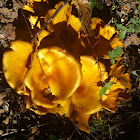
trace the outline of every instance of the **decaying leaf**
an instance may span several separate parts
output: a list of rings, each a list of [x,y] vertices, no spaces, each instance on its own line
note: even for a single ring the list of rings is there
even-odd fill
[[[78,10],[79,15],[81,22],[82,28],[86,35],[92,36],[95,37],[95,34],[91,27],[91,19],[92,9],[90,7],[90,2],[87,0],[74,0],[76,6]]]

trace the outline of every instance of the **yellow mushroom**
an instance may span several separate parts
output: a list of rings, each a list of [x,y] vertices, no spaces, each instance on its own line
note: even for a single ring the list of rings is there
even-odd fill
[[[70,117],[73,110],[72,105],[70,98],[69,98],[65,100],[57,103],[53,108],[49,109],[47,109],[49,113],[57,114],[55,113],[57,113],[62,116],[63,115],[66,117]]]
[[[127,94],[131,89],[132,85],[131,84],[131,80],[129,74],[130,73],[124,73],[124,65],[119,65],[121,64],[121,60],[120,57],[117,61],[117,63],[111,66],[111,71],[109,72],[109,76],[112,77],[116,77],[118,80],[119,81],[126,87],[127,91]]]
[[[112,37],[115,32],[116,32],[114,27],[104,25],[103,20],[93,17],[91,26],[97,36],[97,39],[89,36],[88,41],[85,34],[80,34],[81,24],[80,19],[71,14],[72,7],[67,4],[52,21],[48,26],[48,29],[54,33],[43,31],[39,36],[39,42],[36,43],[39,49],[33,52],[32,44],[26,42],[20,41],[13,42],[11,46],[11,51],[5,53],[3,57],[3,68],[6,79],[10,86],[19,93],[23,92],[26,97],[26,107],[38,114],[43,115],[48,112],[53,114],[57,113],[68,117],[76,124],[78,128],[88,133],[90,132],[88,124],[88,120],[91,114],[98,112],[103,107],[114,112],[115,112],[121,99],[128,99],[128,92],[131,88],[130,78],[128,73],[122,74],[124,66],[120,66],[119,57],[116,64],[112,66],[111,63],[105,63],[105,59],[100,62],[91,56],[108,58],[108,51],[109,51],[123,45],[118,37]],[[105,84],[107,80],[115,82],[106,92],[102,97],[98,96],[102,86],[97,83]],[[45,17],[46,22],[50,17],[63,2],[59,2],[55,7],[55,8],[48,11]],[[30,0],[31,5],[35,1],[39,2],[42,0]],[[34,11],[30,6],[26,10]],[[111,65],[111,70],[106,69]],[[33,16],[30,22],[34,22]],[[34,17],[36,21],[38,17]],[[68,19],[69,25],[66,23]]]
[[[26,108],[31,110],[37,114],[40,115],[46,115],[44,114],[48,113],[47,109],[41,106],[37,106],[37,105],[33,103],[30,96],[25,96],[26,104]]]
[[[20,91],[22,87],[24,81],[24,77],[28,69],[27,67],[28,63],[28,59],[30,55],[33,50],[32,46],[34,46],[31,44],[26,42],[20,41],[16,41],[11,43],[11,50],[4,53],[3,58],[3,69],[5,77],[9,85],[18,92],[20,93]]]
[[[112,65],[111,70],[109,74],[109,75],[111,78],[110,77],[110,81],[114,81],[114,82],[113,86],[109,89],[109,91],[107,95],[106,94],[107,98],[106,100],[102,102],[103,107],[110,111],[115,112],[117,109],[121,99],[124,100],[130,100],[131,98],[130,94],[128,93],[131,89],[131,85],[130,78],[128,73],[123,74],[124,67],[122,64],[120,67],[120,59],[116,64]]]
[[[107,72],[105,72],[105,66],[101,63],[97,63],[97,62],[94,58],[86,56],[81,56],[82,72],[82,82],[80,86],[72,96],[72,98],[71,96],[72,102],[75,106],[80,108],[83,109],[84,113],[87,114],[92,114],[98,112],[102,107],[102,103],[101,105],[100,99],[99,92],[102,86],[98,87],[97,83],[101,81],[104,81],[108,76]]]
[[[51,109],[47,109],[48,112],[51,113],[55,114],[58,113],[60,115],[65,115],[65,117],[68,117],[79,129],[88,133],[90,133],[90,131],[89,127],[88,122],[90,115],[91,114],[85,114],[83,110],[83,109],[77,107],[73,104],[72,103],[70,98],[68,99],[58,103],[58,105]]]
[[[55,102],[62,101],[68,98],[74,93],[81,83],[81,67],[79,63],[69,54],[63,50],[59,48],[56,47],[55,49],[55,47],[50,49],[44,48],[46,49],[40,49],[38,54],[41,65],[44,72],[48,80],[48,83],[50,87],[53,97],[52,101]]]
[[[69,116],[70,120],[72,120],[79,129],[88,133],[90,133],[90,129],[88,123],[88,119],[89,121],[90,114],[85,114],[83,110],[83,109],[75,107],[76,106],[73,106],[73,110],[70,117]]]
[[[24,81],[26,86],[31,90],[31,98],[33,102],[34,103],[39,106],[40,106],[47,108],[51,108],[55,106],[53,102],[57,101],[56,102],[64,100],[70,97],[80,84],[81,82],[81,75],[80,66],[71,55],[68,54],[59,48],[53,48],[49,49],[45,48],[46,49],[40,49],[38,54],[36,53],[33,54],[32,62],[31,64],[31,68],[27,73]],[[52,91],[48,91],[48,88],[52,89],[50,90]]]
[[[27,5],[24,5],[23,10],[26,10],[30,12],[34,13],[33,4],[35,2],[47,2],[47,0],[29,0],[29,4],[28,2]]]

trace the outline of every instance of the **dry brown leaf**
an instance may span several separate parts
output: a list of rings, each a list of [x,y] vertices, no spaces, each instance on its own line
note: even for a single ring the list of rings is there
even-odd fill
[[[140,45],[140,39],[136,34],[132,34],[132,35],[126,38],[124,42],[124,48],[126,48],[132,44],[135,45]]]
[[[8,117],[2,122],[6,125],[9,123],[9,117]]]
[[[92,24],[91,19],[92,9],[88,8],[90,7],[90,2],[87,0],[74,0],[76,6],[78,10],[79,16],[79,17],[81,21],[82,28],[86,35],[92,36],[95,37],[95,33],[93,31],[91,27],[91,22]]]
[[[0,107],[4,102],[3,98],[7,96],[8,95],[4,92],[2,93],[0,93]]]

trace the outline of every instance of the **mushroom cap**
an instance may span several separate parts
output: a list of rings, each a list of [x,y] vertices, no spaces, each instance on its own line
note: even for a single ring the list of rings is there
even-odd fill
[[[30,96],[25,96],[26,102],[26,108],[31,110],[37,114],[40,115],[44,115],[48,112],[47,109],[41,106],[37,106],[37,105],[33,103]]]
[[[80,31],[81,26],[82,28],[80,20],[77,16],[76,18],[75,16],[70,14],[68,18],[68,21],[70,25],[71,25],[73,29],[75,29],[76,32]]]
[[[38,106],[41,106],[45,108],[50,108],[54,107],[54,103],[52,103],[52,102],[49,98],[45,98],[51,94],[48,91],[49,86],[46,79],[45,75],[42,70],[41,66],[39,62],[39,60],[37,56],[37,52],[33,52],[35,53],[32,53],[32,58],[31,67],[26,74],[24,81],[25,84],[31,92],[30,94],[32,102]]]
[[[61,102],[60,102],[53,107],[54,108],[48,109],[49,114],[50,113],[56,114],[57,113],[62,116],[63,115],[65,115],[65,117],[70,117],[73,110],[70,98],[69,98],[65,100]]]
[[[83,110],[80,108],[76,108],[78,107],[73,106],[73,111],[71,112],[71,116],[69,117],[71,121],[72,120],[74,123],[75,121],[75,124],[79,129],[88,133],[90,133],[90,130],[88,122],[90,115],[91,114],[85,114]]]
[[[42,66],[42,68],[48,80],[48,83],[50,87],[53,96],[54,96],[52,100],[53,102],[57,101],[56,102],[62,101],[68,98],[74,93],[81,83],[81,66],[74,58],[74,57],[69,54],[65,51],[61,49],[56,47],[52,47],[51,49],[46,49],[48,48],[42,49],[40,49],[38,54],[40,62],[40,63]]]
[[[5,52],[3,56],[3,69],[5,77],[8,83],[11,87],[17,91],[19,91],[21,88],[24,81],[24,77],[27,71],[27,67],[28,59],[30,55],[33,50],[32,44],[30,43],[25,42],[21,41],[17,40],[19,41],[16,41],[11,43],[11,47],[10,47],[12,50]]]
[[[31,98],[33,102],[34,103],[39,106],[41,106],[47,108],[53,108],[55,104],[53,103],[57,102],[56,103],[64,100],[70,97],[76,90],[79,86],[81,82],[81,67],[79,63],[69,54],[63,50],[59,48],[55,47],[52,48],[48,48],[40,49],[39,52],[36,52],[32,54],[32,58],[31,67],[29,71],[27,73],[24,80],[25,84],[31,91]],[[49,91],[49,87],[50,89],[52,91]]]
[[[114,49],[117,47],[123,47],[123,43],[122,42],[119,38],[120,37],[114,37],[114,38],[110,40],[111,47]]]
[[[48,112],[55,114],[58,113],[60,115],[65,115],[65,117],[67,117],[72,121],[74,122],[77,127],[83,131],[87,132],[88,134],[90,131],[89,127],[88,122],[90,115],[91,114],[85,114],[83,110],[84,109],[79,108],[72,104],[71,99],[69,98],[65,100],[61,102],[60,101],[58,105],[51,109],[48,109]]]
[[[84,110],[84,113],[88,114],[92,114],[98,112],[102,107],[102,105],[100,101],[99,90],[100,92],[101,87],[98,87],[97,83],[100,81],[105,80],[108,76],[108,75],[105,71],[105,66],[101,63],[97,63],[97,62],[94,58],[86,56],[81,56],[82,72],[82,82],[80,86],[72,96],[72,98],[71,96],[72,102],[75,106],[80,108]]]

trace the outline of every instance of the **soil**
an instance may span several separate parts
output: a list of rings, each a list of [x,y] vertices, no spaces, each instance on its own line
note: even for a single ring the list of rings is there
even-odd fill
[[[32,36],[36,33],[37,29],[36,28],[32,34],[29,31],[30,25],[28,21],[29,12],[22,10],[23,5],[27,3],[28,0],[1,0],[0,3],[0,139],[9,140],[21,139],[30,140],[37,139],[42,140],[46,139],[51,140],[58,140],[56,139],[68,140],[72,139],[73,140],[110,140],[108,139],[117,140],[139,140],[140,138],[140,89],[138,81],[135,79],[137,78],[132,72],[140,69],[140,33],[130,33],[126,35],[125,39],[122,40],[124,44],[124,52],[122,58],[122,60],[125,66],[125,71],[129,73],[131,78],[132,88],[131,92],[132,100],[127,102],[122,100],[115,114],[103,109],[99,112],[100,116],[105,124],[100,126],[95,126],[95,131],[88,134],[77,129],[77,128],[69,119],[59,115],[47,114],[42,116],[38,115],[31,111],[26,109],[25,104],[24,97],[17,94],[14,90],[10,88],[5,79],[2,69],[2,57],[4,52],[8,50],[10,46],[10,42],[18,39],[26,41],[31,41]],[[138,1],[132,0],[105,0],[103,3],[103,9],[101,10],[95,7],[93,9],[93,16],[101,18],[106,24],[115,26],[116,23],[112,20],[115,18],[121,23],[125,26],[129,23],[130,18],[138,18],[140,13],[140,9],[138,7],[140,4]],[[52,7],[60,0],[55,0],[51,5]],[[123,14],[124,15],[120,18],[119,14]],[[41,12],[44,14],[44,10]],[[92,121],[92,117],[89,122]],[[99,121],[95,122],[99,124]],[[37,7],[36,12],[37,14]]]

